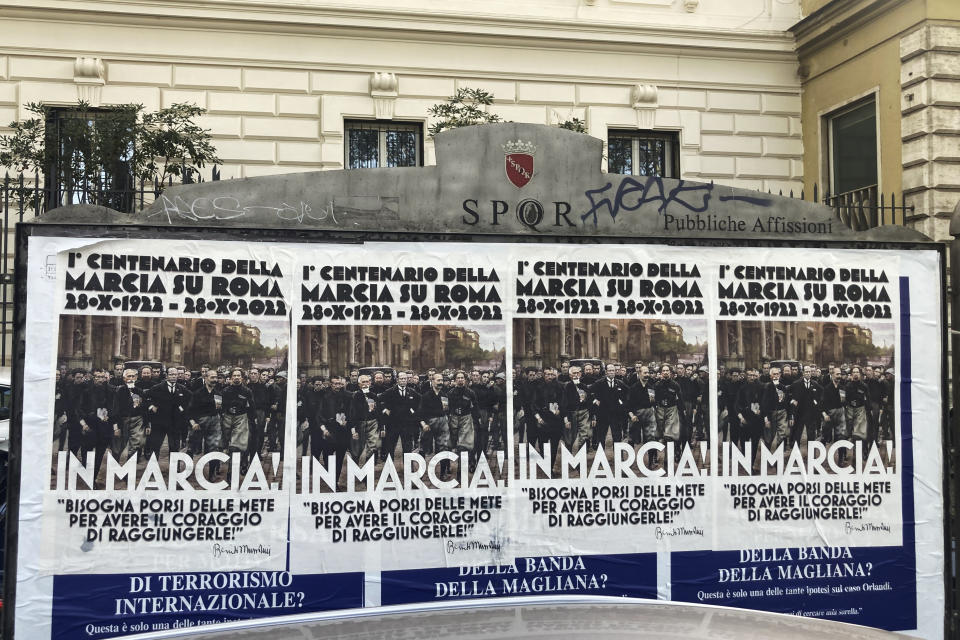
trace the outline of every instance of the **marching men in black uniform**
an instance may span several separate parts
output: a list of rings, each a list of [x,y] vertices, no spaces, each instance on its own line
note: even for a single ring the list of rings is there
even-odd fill
[[[790,436],[788,410],[790,406],[788,392],[786,386],[781,379],[781,370],[777,367],[771,367],[770,372],[771,381],[764,386],[761,398],[761,414],[764,420],[765,434],[764,438],[770,451],[777,450],[781,443],[788,443]]]
[[[430,386],[422,395],[418,411],[421,426],[420,449],[427,455],[450,449],[450,435],[447,414],[449,406],[449,401],[443,386],[443,375],[439,373],[434,373],[429,380]],[[446,469],[441,469],[441,474],[445,474],[449,469],[449,461],[446,461]]]
[[[140,380],[137,379],[137,370],[127,368],[124,372],[124,385],[118,388],[114,396],[113,426],[114,434],[111,445],[112,454],[117,461],[125,460],[131,455],[141,450],[145,442],[145,420],[147,407],[144,402],[152,371],[149,367],[143,367]]]
[[[94,371],[93,384],[87,388],[87,392],[83,397],[83,403],[82,412],[79,418],[85,451],[93,450],[95,454],[95,469],[94,478],[99,475],[105,453],[111,446],[114,434],[111,414],[114,409],[114,393],[108,382],[108,373],[103,368]]]
[[[739,388],[736,399],[734,419],[740,424],[737,430],[738,439],[735,443],[742,451],[745,447],[748,442],[751,448],[751,469],[759,454],[759,444],[763,437],[764,424],[761,408],[764,388],[759,379],[759,371],[753,367],[746,371],[746,381]]]
[[[638,367],[635,383],[629,390],[628,410],[629,420],[629,439],[632,444],[643,444],[659,439],[656,412],[656,386],[651,378],[649,368],[643,364]],[[656,463],[657,454],[651,450],[648,454],[648,469]]]
[[[454,377],[454,387],[448,392],[449,412],[448,420],[449,424],[452,450],[473,452],[475,432],[474,426],[478,408],[476,394],[466,386],[466,373],[462,371],[457,371]]]
[[[188,438],[188,453],[195,455],[200,455],[221,449],[221,428],[220,413],[222,406],[222,396],[217,388],[218,376],[216,369],[208,369],[204,384],[193,392],[191,404],[188,413],[188,420],[190,427]],[[211,479],[217,476],[219,469],[219,463],[215,462],[210,465],[208,470]]]
[[[330,390],[321,398],[317,420],[320,433],[315,437],[311,437],[312,449],[311,453],[316,458],[326,460],[333,454],[336,467],[336,477],[338,482],[341,475],[345,459],[351,443],[351,432],[348,425],[348,417],[352,396],[345,388],[346,380],[341,377],[332,377]]]
[[[551,459],[555,461],[559,450],[559,446],[563,433],[563,417],[564,391],[557,379],[558,374],[556,369],[549,368],[544,371],[544,381],[538,391],[535,410],[535,418],[538,424],[539,436],[539,450],[541,454],[545,454],[545,447],[548,443]]]
[[[660,378],[655,389],[655,395],[656,407],[655,411],[659,434],[664,441],[673,441],[675,446],[674,453],[675,459],[679,460],[682,453],[682,446],[685,440],[686,420],[685,408],[683,402],[683,393],[679,384],[673,380],[670,365],[661,365]]]
[[[377,456],[379,435],[380,431],[377,414],[377,399],[371,388],[371,379],[369,375],[363,375],[358,377],[359,390],[354,393],[350,403],[349,420],[352,442],[353,456],[359,465],[363,466],[369,458]]]
[[[589,392],[582,380],[582,369],[575,365],[568,368],[569,381],[564,385],[563,405],[564,415],[564,443],[570,451],[578,451],[583,444],[591,443],[592,439]]]
[[[845,416],[846,394],[841,377],[841,371],[839,367],[834,367],[830,373],[830,379],[828,383],[823,389],[821,405],[822,429],[821,436],[825,443],[831,443],[841,439],[849,439],[850,435]],[[847,451],[842,449],[839,453],[839,462],[843,464]]]
[[[853,366],[850,373],[850,379],[844,387],[845,394],[845,415],[846,427],[852,440],[863,442],[863,455],[867,454],[870,434],[869,419],[867,414],[870,399],[868,387],[863,383],[861,370],[860,366]]]

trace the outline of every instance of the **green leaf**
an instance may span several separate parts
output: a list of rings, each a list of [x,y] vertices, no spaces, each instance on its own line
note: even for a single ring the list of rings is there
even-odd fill
[[[66,113],[58,113],[56,131],[46,131],[54,108],[38,103],[26,104],[26,111],[34,116],[10,125],[11,133],[0,136],[0,164],[19,172],[40,172],[62,190],[94,189],[113,192],[129,188],[129,181],[137,180],[164,182],[170,175],[200,175],[196,168],[211,164],[221,164],[208,131],[197,124],[195,119],[205,114],[206,110],[193,104],[177,103],[157,111],[148,112],[140,104],[127,104],[99,110],[82,100]]]
[[[445,130],[481,124],[502,122],[501,116],[489,113],[482,108],[493,104],[494,96],[486,90],[463,87],[458,89],[446,102],[436,104],[428,108],[428,113],[436,119],[428,128],[428,133],[432,137]]]

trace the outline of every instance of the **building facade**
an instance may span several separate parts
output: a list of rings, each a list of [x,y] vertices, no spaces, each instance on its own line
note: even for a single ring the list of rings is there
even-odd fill
[[[767,3],[764,9],[720,0],[535,0],[527,2],[453,2],[440,5],[422,0],[315,2],[150,2],[134,5],[116,0],[22,1],[0,8],[5,33],[0,45],[0,125],[27,117],[26,105],[36,102],[67,109],[81,98],[102,109],[126,103],[141,103],[149,110],[187,101],[207,109],[201,125],[210,129],[223,164],[223,179],[326,169],[432,164],[434,155],[427,110],[463,87],[484,89],[495,96],[489,110],[509,121],[553,124],[580,119],[589,133],[609,143],[604,167],[619,172],[650,173],[773,191],[799,190],[801,176],[800,87],[792,36],[785,30],[799,18],[798,0]]]
[[[951,0],[803,0],[804,18],[791,29],[796,36],[802,86],[802,117],[805,187],[810,190],[815,182],[835,197],[853,193],[876,203],[882,193],[889,206],[892,193],[903,194],[908,210],[886,211],[886,221],[905,222],[937,240],[948,240],[949,217],[960,198],[960,3]]]
[[[459,326],[439,325],[317,325],[298,327],[299,373],[311,376],[349,375],[350,370],[362,367],[391,367],[398,370],[411,370],[422,373],[430,369],[462,368],[476,363],[463,360],[456,355],[480,349],[480,338],[477,331]]]
[[[524,367],[559,367],[562,362],[574,359],[599,359],[607,363],[621,363],[631,367],[636,362],[662,361],[703,363],[706,345],[694,344],[691,349],[676,350],[676,345],[686,345],[683,325],[659,319],[556,319],[515,319],[513,325],[513,362]]]
[[[760,368],[763,363],[779,360],[790,360],[822,367],[832,364],[881,364],[887,367],[892,361],[893,352],[892,345],[876,345],[872,328],[852,323],[826,322],[744,321],[725,321],[717,321],[718,365],[729,369]]]
[[[202,364],[251,366],[253,362],[249,349],[242,348],[261,344],[261,332],[259,328],[241,322],[190,318],[115,317],[75,316],[63,314],[60,318],[58,353],[58,365],[89,370],[96,367],[111,369],[114,365],[128,361],[158,361],[165,365],[183,365],[192,369],[199,369]]]

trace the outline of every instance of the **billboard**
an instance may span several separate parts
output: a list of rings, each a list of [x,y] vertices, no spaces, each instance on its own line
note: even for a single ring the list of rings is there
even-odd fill
[[[592,594],[727,605],[825,618],[941,638],[943,605],[942,394],[941,252],[923,245],[837,247],[668,245],[613,241],[559,244],[506,242],[276,241],[220,229],[186,238],[165,229],[141,229],[118,238],[111,227],[92,227],[79,239],[63,226],[24,226],[22,403],[15,617],[17,634],[32,638],[103,638],[245,618],[432,601],[522,595]]]

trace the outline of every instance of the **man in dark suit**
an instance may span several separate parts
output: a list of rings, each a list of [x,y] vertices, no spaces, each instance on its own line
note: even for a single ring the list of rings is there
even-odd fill
[[[895,393],[894,368],[888,368],[884,373],[880,422],[881,429],[879,437],[881,441],[890,440],[895,440],[895,405]]]
[[[217,371],[213,369],[208,369],[205,375],[204,384],[193,391],[190,406],[187,413],[187,418],[190,425],[190,430],[188,434],[188,453],[193,456],[201,455],[220,450],[222,441],[220,413],[222,409],[222,397],[217,387],[218,375]],[[205,472],[211,481],[219,475],[220,461],[214,461],[209,464]]]
[[[301,390],[298,390],[298,401],[302,399],[304,408],[304,412],[307,422],[307,428],[298,432],[298,442],[301,446],[301,455],[305,456],[313,450],[312,440],[321,437],[321,424],[318,419],[324,397],[330,392],[330,388],[321,376],[315,376],[306,382]],[[298,425],[303,424],[299,420]]]
[[[268,386],[270,406],[265,428],[268,452],[282,452],[284,448],[284,443],[286,431],[285,422],[287,387],[287,375],[285,371],[279,371],[276,375],[274,384]]]
[[[355,369],[350,371],[349,380],[346,384],[344,388],[348,393],[352,394],[360,390],[360,386],[358,382],[359,375],[359,371]]]
[[[470,374],[470,388],[477,397],[477,412],[478,418],[475,425],[475,437],[473,458],[478,459],[480,455],[485,453],[489,442],[490,428],[494,414],[494,405],[497,400],[488,374],[475,369]]]
[[[66,438],[67,428],[69,417],[67,413],[68,388],[70,384],[68,377],[61,373],[60,368],[55,371],[56,378],[54,412],[54,419],[53,440],[58,443],[54,450],[59,451],[63,449]]]
[[[655,399],[656,385],[650,376],[649,367],[640,364],[636,372],[635,384],[628,390],[629,438],[631,445],[641,445],[658,439],[658,430],[655,409]],[[658,455],[656,451],[649,451],[647,455],[647,466],[651,469],[656,462]]]
[[[350,402],[348,416],[352,442],[352,455],[358,466],[362,466],[371,457],[376,458],[377,454],[380,435],[377,417],[377,397],[371,390],[371,379],[369,375],[363,375],[358,377],[359,390],[353,393]]]
[[[577,452],[583,445],[592,441],[592,432],[590,424],[590,399],[588,390],[582,382],[582,368],[574,365],[568,369],[569,382],[564,385],[564,441],[570,452]]]
[[[781,379],[781,370],[772,366],[769,373],[771,380],[763,386],[760,403],[761,414],[764,420],[765,434],[765,440],[770,451],[775,451],[781,444],[789,439],[790,435],[787,413],[789,405],[789,390]]]
[[[760,442],[763,435],[763,419],[761,415],[761,400],[764,387],[759,381],[759,373],[756,368],[747,369],[746,380],[740,387],[736,399],[736,413],[733,418],[739,422],[738,439],[734,444],[742,451],[746,451],[746,443],[750,442],[751,468],[752,472],[754,462],[758,456]]]
[[[655,387],[655,412],[659,434],[665,444],[669,441],[674,442],[674,461],[679,461],[686,443],[685,436],[689,422],[685,412],[682,388],[673,378],[673,371],[667,363],[660,366],[660,378]]]
[[[179,383],[177,376],[168,376],[167,379],[153,386],[147,391],[146,400],[150,417],[150,425],[147,429],[147,437],[145,451],[147,456],[159,454],[164,438],[167,438],[169,452],[179,451],[182,447],[187,425],[187,413],[189,409],[192,395],[183,384]]]
[[[108,382],[108,385],[115,388],[123,384],[123,371],[124,367],[122,363],[117,363],[114,367],[114,371]]]
[[[261,371],[257,368],[251,368],[248,374],[248,382],[247,386],[250,390],[252,395],[251,410],[249,416],[250,430],[247,453],[247,461],[251,460],[254,454],[259,455],[262,451],[265,438],[266,419],[270,410],[271,398],[270,390],[262,379]]]
[[[84,379],[84,370],[78,368],[73,370],[69,379],[69,383],[65,386],[64,408],[67,418],[60,436],[60,447],[62,451],[65,439],[68,450],[79,458],[82,457],[82,449],[83,433],[80,421],[83,413],[84,398],[89,385]]]
[[[604,446],[607,432],[610,431],[614,442],[618,442],[622,440],[626,416],[628,400],[628,390],[622,382],[616,379],[617,366],[613,364],[608,364],[605,371],[606,376],[602,379],[595,382],[589,388],[594,408],[593,446],[596,448]]]
[[[431,385],[421,396],[421,401],[418,412],[421,422],[420,448],[423,455],[430,456],[440,451],[450,450],[450,439],[449,426],[447,417],[448,401],[443,385],[443,374],[434,373],[430,381]],[[441,462],[440,476],[445,478],[449,471],[450,463],[448,459]]]
[[[851,440],[863,442],[862,447],[862,454],[865,459],[871,444],[869,437],[869,419],[867,413],[867,407],[869,403],[869,391],[863,380],[860,366],[853,366],[850,371],[850,379],[844,387],[845,415],[846,428]]]
[[[530,367],[525,370],[526,378],[515,379],[514,390],[514,408],[515,416],[514,421],[515,443],[519,444],[524,442],[524,435],[528,444],[534,444],[537,440],[537,432],[536,421],[534,417],[536,396],[538,385],[536,378],[536,368]]]
[[[407,373],[402,371],[397,373],[397,384],[383,392],[379,398],[381,415],[385,417],[382,422],[386,426],[382,433],[383,441],[381,455],[383,459],[394,456],[397,441],[400,440],[402,453],[412,452],[414,448],[414,436],[419,430],[419,420],[417,412],[420,404],[420,395],[409,382]]]
[[[201,367],[199,376],[191,380],[189,388],[190,392],[196,392],[206,385],[208,377],[207,378],[207,373],[211,368],[209,364],[203,364]]]
[[[741,426],[738,416],[737,400],[744,382],[741,378],[741,371],[737,368],[732,368],[727,371],[725,376],[718,380],[718,404],[721,410],[718,431],[718,435],[721,441],[727,441],[738,443],[742,441],[740,432]]]
[[[88,387],[83,399],[83,405],[79,418],[84,446],[84,452],[95,451],[95,467],[94,480],[98,477],[105,452],[109,448],[113,438],[113,429],[111,418],[114,400],[114,389],[108,385],[109,373],[104,369],[100,368],[95,370],[93,383]]]
[[[152,379],[152,372],[148,366],[141,369],[141,379],[137,381],[137,372],[133,369],[124,369],[124,385],[118,388],[114,395],[114,409],[111,416],[114,434],[111,445],[112,452],[115,460],[127,459],[132,455],[142,450],[144,444],[147,419],[147,407],[144,401],[148,381]]]
[[[881,375],[872,367],[868,365],[862,368],[863,378],[863,382],[868,391],[868,400],[867,413],[869,430],[868,439],[871,443],[878,441],[880,411],[883,403],[884,387]]]
[[[558,374],[556,369],[548,368],[544,370],[544,381],[538,390],[535,409],[535,418],[538,424],[540,453],[544,455],[544,446],[549,442],[551,462],[555,461],[563,432],[563,417],[564,391],[557,379]]]
[[[839,367],[832,367],[830,371],[830,380],[823,387],[820,406],[822,421],[822,441],[828,445],[838,440],[850,438],[845,418],[845,392],[841,379],[841,371]],[[838,463],[844,465],[847,449],[840,449],[838,453]]]
[[[477,400],[476,395],[467,385],[467,374],[461,370],[454,374],[454,387],[449,390],[447,394],[449,410],[448,418],[451,440],[451,449],[458,453],[466,451],[471,453],[471,463],[475,440],[475,425],[478,417],[477,412]]]
[[[627,386],[632,388],[636,384],[639,379],[641,375],[641,369],[644,365],[640,360],[634,363],[634,368],[629,372],[624,381]]]
[[[823,390],[819,383],[813,379],[813,367],[806,364],[803,368],[802,378],[790,385],[789,392],[792,416],[791,433],[791,442],[793,446],[799,445],[803,435],[804,428],[806,428],[808,442],[818,437],[821,411],[820,406],[822,398]]]
[[[351,435],[347,420],[352,395],[345,391],[345,379],[337,376],[330,379],[331,385],[329,392],[323,396],[317,418],[320,431],[317,437],[311,437],[311,452],[313,456],[326,462],[330,455],[334,455],[336,468],[336,480],[338,484],[347,452],[351,441]]]
[[[423,380],[419,382],[417,389],[421,396],[428,392],[431,388],[434,377],[437,372],[435,368],[429,368]]]

